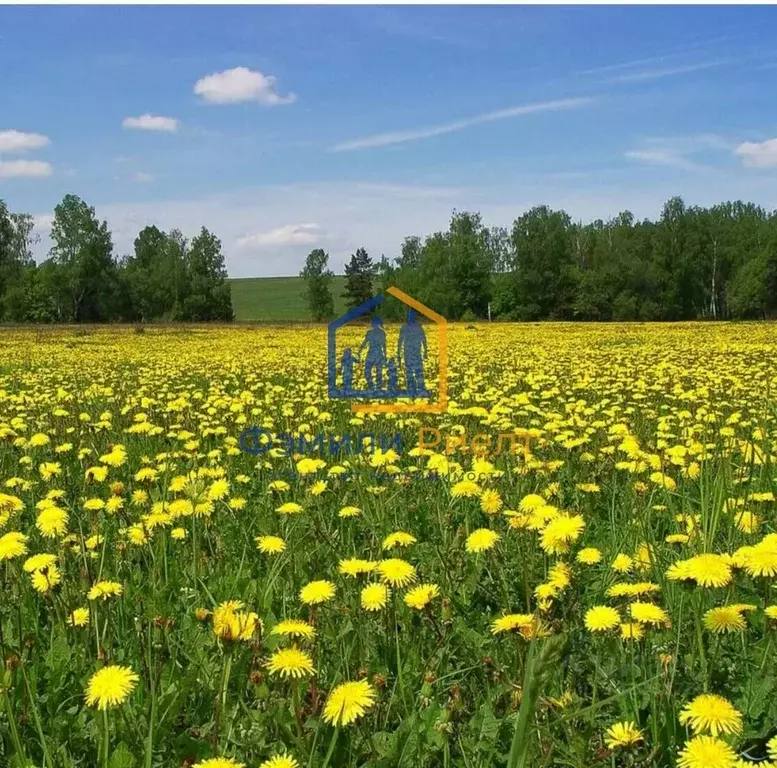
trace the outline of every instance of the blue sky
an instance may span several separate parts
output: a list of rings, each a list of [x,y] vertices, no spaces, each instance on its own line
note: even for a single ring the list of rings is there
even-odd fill
[[[36,214],[42,239],[37,254],[45,257],[51,209],[68,191],[82,196],[112,225],[117,253],[129,253],[138,230],[148,222],[194,235],[202,224],[220,235],[232,276],[295,274],[311,247],[326,247],[336,272],[353,249],[363,245],[376,257],[397,255],[403,236],[445,229],[452,210],[480,210],[486,223],[509,225],[524,209],[541,203],[564,208],[576,219],[608,218],[629,207],[638,217],[657,217],[663,201],[675,193],[700,206],[738,197],[777,209],[777,9],[768,7],[410,7],[388,6],[358,7],[4,7],[0,12],[0,196],[11,208]]]

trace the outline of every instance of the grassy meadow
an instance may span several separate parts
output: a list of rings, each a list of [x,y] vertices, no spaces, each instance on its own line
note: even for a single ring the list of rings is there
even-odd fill
[[[299,277],[264,277],[260,278],[234,278],[229,280],[235,317],[236,321],[291,322],[310,322],[311,316],[304,296],[305,288],[305,280]],[[345,300],[342,296],[345,286],[345,276],[334,276],[330,285],[337,316],[346,310]]]
[[[445,414],[360,414],[326,396],[326,328],[306,327],[6,330],[0,339],[0,646],[0,764],[6,766],[149,768],[158,766],[274,768],[478,768],[500,766],[738,768],[777,760],[777,594],[777,514],[775,510],[775,327],[769,324],[453,325],[449,332],[449,408]],[[240,450],[240,434],[254,425],[271,437],[258,454]],[[504,434],[516,435],[520,451],[496,450]],[[429,441],[438,429],[440,443],[418,448],[420,427]]]

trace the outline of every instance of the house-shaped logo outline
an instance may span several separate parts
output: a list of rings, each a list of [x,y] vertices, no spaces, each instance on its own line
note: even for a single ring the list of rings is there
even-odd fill
[[[448,399],[447,386],[447,322],[445,318],[394,286],[390,286],[386,292],[433,322],[438,328],[438,379],[437,400],[424,403],[403,403],[395,402],[367,403],[361,402],[352,404],[352,411],[364,413],[444,413],[447,408]],[[337,368],[336,331],[349,322],[374,309],[385,301],[385,295],[379,294],[328,323],[328,394],[331,399],[340,399],[354,397],[337,387]]]

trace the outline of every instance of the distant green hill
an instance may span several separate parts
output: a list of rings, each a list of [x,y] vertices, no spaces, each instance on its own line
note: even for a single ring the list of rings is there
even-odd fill
[[[299,277],[269,277],[265,278],[237,278],[229,280],[232,293],[232,302],[236,320],[241,321],[268,321],[273,322],[310,321],[311,319],[304,297],[304,280]],[[342,296],[345,284],[345,276],[334,276],[331,286],[336,315],[342,314],[345,310],[345,302]]]

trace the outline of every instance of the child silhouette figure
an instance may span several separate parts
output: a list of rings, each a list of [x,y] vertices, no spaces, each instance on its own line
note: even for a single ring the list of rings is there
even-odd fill
[[[353,380],[354,364],[359,361],[353,354],[351,348],[345,348],[342,355],[341,362],[341,372],[344,392],[351,392],[353,389]]]

